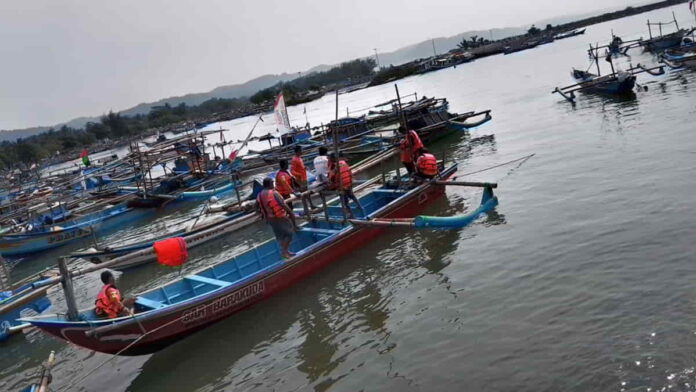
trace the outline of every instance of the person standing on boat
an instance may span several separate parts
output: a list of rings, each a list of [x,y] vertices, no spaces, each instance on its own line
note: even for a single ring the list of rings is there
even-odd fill
[[[100,317],[113,318],[130,314],[133,312],[125,306],[122,301],[120,292],[115,285],[115,279],[113,275],[110,271],[103,271],[101,275],[101,281],[103,282],[103,286],[97,296],[95,303],[95,314]]]
[[[436,157],[432,154],[425,148],[421,148],[416,162],[416,167],[417,171],[416,176],[425,179],[431,179],[435,177],[439,172],[437,161]]]
[[[293,185],[295,180],[288,170],[288,161],[285,159],[281,159],[279,162],[279,169],[275,176],[275,190],[286,200],[292,196],[295,191]],[[292,203],[289,203],[291,209],[292,207]]]
[[[294,231],[296,228],[295,217],[292,210],[286,203],[283,197],[278,192],[274,190],[274,181],[270,178],[264,178],[263,183],[264,188],[257,196],[257,205],[263,218],[271,227],[273,231],[280,248],[281,257],[289,258],[295,255],[288,250],[293,237]]]
[[[308,191],[308,182],[307,173],[302,156],[302,148],[300,145],[296,145],[294,149],[295,154],[292,159],[290,165],[290,173],[294,179],[296,185],[297,185],[295,190],[302,193]],[[313,205],[310,194],[302,197],[302,199],[307,201],[311,209],[317,208]]]
[[[320,146],[318,150],[319,155],[313,159],[313,164],[315,172],[316,182],[317,186],[323,185],[327,183],[328,179],[328,156],[327,158],[328,150],[326,146]]]
[[[408,173],[412,174],[416,172],[416,168],[415,165],[417,157],[417,152],[424,147],[416,131],[412,130],[407,131],[404,126],[400,126],[398,130],[403,137],[400,143],[399,150],[400,148],[400,158]]]
[[[329,156],[329,189],[332,190],[338,191],[342,200],[343,208],[347,209],[348,216],[352,219],[355,218],[349,206],[349,201],[353,200],[360,210],[364,217],[365,212],[359,201],[353,192],[352,172],[349,166],[344,159],[338,160],[335,154],[331,153]]]

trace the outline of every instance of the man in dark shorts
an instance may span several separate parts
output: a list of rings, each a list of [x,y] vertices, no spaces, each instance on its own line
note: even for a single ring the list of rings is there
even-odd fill
[[[292,210],[286,203],[283,198],[278,192],[274,190],[274,183],[272,178],[265,178],[263,182],[264,189],[257,195],[257,205],[263,218],[271,227],[279,245],[281,256],[286,259],[290,258],[296,254],[289,251],[289,247],[296,229],[295,216]]]

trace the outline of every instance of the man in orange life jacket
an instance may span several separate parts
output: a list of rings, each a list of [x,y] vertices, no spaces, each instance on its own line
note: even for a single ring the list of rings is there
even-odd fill
[[[415,173],[415,165],[417,157],[417,152],[424,146],[415,130],[410,130],[407,132],[405,126],[400,126],[398,131],[402,134],[403,138],[400,143],[399,150],[400,148],[400,158],[402,163],[406,168],[408,173],[411,174]]]
[[[432,179],[438,174],[439,170],[437,165],[437,161],[436,157],[424,148],[420,148],[418,158],[416,162],[417,176],[423,179]]]
[[[290,165],[290,173],[294,179],[296,186],[298,192],[306,192],[308,189],[308,182],[307,173],[302,157],[302,148],[300,145],[296,145],[294,149],[295,154],[292,159]],[[311,209],[317,208],[314,206],[310,195],[306,195],[308,196],[303,196],[303,200],[307,201]]]
[[[349,206],[349,201],[353,200],[360,210],[364,217],[365,212],[359,201],[353,192],[352,185],[352,172],[348,164],[343,159],[337,160],[335,153],[331,153],[328,160],[329,164],[329,189],[339,191],[342,201],[343,207],[347,209],[348,218],[355,218]]]
[[[101,275],[101,279],[104,284],[97,296],[95,303],[95,312],[99,317],[114,318],[125,315],[132,314],[131,310],[125,307],[121,300],[121,293],[115,285],[115,279],[110,271],[104,271]]]
[[[279,162],[279,170],[276,174],[275,179],[275,190],[285,199],[290,198],[295,191],[293,185],[295,181],[293,177],[288,171],[288,161],[285,159],[281,159]],[[288,203],[291,209],[293,208],[292,203]]]
[[[280,248],[281,257],[289,258],[295,255],[289,251],[289,246],[292,240],[294,232],[296,228],[295,217],[293,211],[286,203],[281,195],[273,189],[274,187],[273,179],[269,178],[264,178],[263,183],[264,189],[258,195],[256,201],[259,209],[263,218],[272,228],[275,236]]]

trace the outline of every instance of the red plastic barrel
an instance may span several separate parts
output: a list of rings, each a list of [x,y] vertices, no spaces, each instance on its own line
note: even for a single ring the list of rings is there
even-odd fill
[[[174,237],[166,239],[160,241],[156,241],[153,245],[154,250],[157,256],[157,262],[160,264],[173,267],[182,265],[188,259],[188,253],[185,240],[181,237]]]

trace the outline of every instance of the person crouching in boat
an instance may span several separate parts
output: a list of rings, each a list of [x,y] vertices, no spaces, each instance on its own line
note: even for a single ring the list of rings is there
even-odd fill
[[[424,146],[416,131],[412,130],[407,131],[404,126],[399,126],[398,130],[403,137],[399,145],[401,162],[405,167],[409,175],[415,174],[416,170],[415,164],[417,157],[417,152]]]
[[[293,184],[295,180],[288,170],[288,161],[285,159],[281,159],[279,162],[279,170],[275,176],[275,190],[286,200],[291,197],[294,192]],[[291,209],[293,208],[292,203],[288,203]]]
[[[349,201],[353,200],[360,210],[364,217],[365,212],[359,201],[353,192],[352,173],[349,165],[342,159],[338,160],[334,152],[329,155],[329,183],[328,188],[334,191],[338,191],[342,201],[342,207],[347,210],[348,217],[352,219],[355,218],[349,206]]]
[[[95,303],[95,312],[98,317],[113,318],[132,314],[132,310],[126,307],[122,301],[120,292],[115,285],[115,279],[113,275],[110,271],[103,271],[101,275],[101,280],[104,284],[97,296]]]
[[[438,175],[439,171],[436,157],[432,154],[425,148],[421,148],[416,162],[416,167],[417,171],[416,176],[421,179],[431,179]]]
[[[296,184],[296,191],[303,193],[308,190],[308,182],[307,173],[302,156],[302,147],[298,144],[294,149],[294,155],[290,164],[290,173],[294,179]],[[312,210],[316,208],[313,204],[309,194],[302,197],[303,202],[307,202]]]
[[[289,248],[296,226],[294,214],[292,210],[286,203],[280,193],[274,190],[274,183],[272,178],[265,178],[263,182],[264,189],[258,195],[256,201],[261,214],[264,219],[271,227],[273,231],[280,248],[281,257],[288,258],[294,256],[294,253],[290,252]]]

